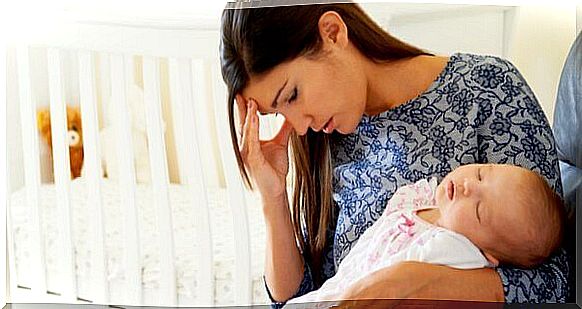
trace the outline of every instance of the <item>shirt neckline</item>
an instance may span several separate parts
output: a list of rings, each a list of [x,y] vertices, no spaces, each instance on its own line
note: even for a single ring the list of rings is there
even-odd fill
[[[378,117],[385,116],[391,113],[395,112],[404,107],[424,97],[436,89],[441,85],[443,80],[446,73],[453,64],[454,60],[460,53],[452,53],[449,57],[446,64],[439,74],[435,78],[432,82],[427,89],[417,96],[393,108],[388,109],[382,112],[375,115],[369,115],[363,114],[362,118],[366,118],[370,119]]]

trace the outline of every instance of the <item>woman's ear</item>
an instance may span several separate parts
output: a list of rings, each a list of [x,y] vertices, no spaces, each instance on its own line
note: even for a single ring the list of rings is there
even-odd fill
[[[321,15],[318,24],[320,35],[322,39],[324,49],[328,49],[333,46],[337,46],[343,48],[348,45],[348,38],[347,27],[341,17],[337,12],[333,11],[327,11]]]

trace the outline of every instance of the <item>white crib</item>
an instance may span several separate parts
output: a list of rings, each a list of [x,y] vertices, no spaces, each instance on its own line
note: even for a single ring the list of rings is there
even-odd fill
[[[7,53],[15,59],[14,70],[18,92],[8,96],[8,104],[20,110],[19,124],[8,128],[8,134],[21,135],[22,149],[23,186],[9,189],[8,226],[9,302],[48,302],[180,306],[247,305],[268,303],[262,277],[264,254],[264,226],[260,207],[255,196],[244,190],[233,153],[227,123],[225,87],[221,77],[218,59],[219,33],[217,25],[195,24],[177,27],[170,24],[145,26],[66,21],[45,36],[24,40]],[[143,84],[151,178],[151,183],[136,184],[133,158],[131,126],[126,94],[130,86],[137,81]],[[83,125],[84,175],[71,181],[69,173],[69,151],[66,142],[66,104],[71,104],[71,98],[79,100]],[[54,183],[42,183],[41,178],[41,146],[36,126],[36,111],[42,87],[49,87]],[[109,120],[115,131],[119,177],[116,181],[102,178],[99,135],[101,110],[107,96],[116,116]],[[262,136],[268,136],[281,121],[267,118],[262,125]],[[47,70],[48,83],[40,86],[35,74],[40,70]],[[168,149],[174,154],[169,159]]]
[[[256,196],[244,190],[233,153],[227,123],[225,90],[218,62],[219,32],[218,20],[174,19],[109,22],[81,20],[61,20],[48,31],[33,31],[35,35],[23,37],[7,53],[7,125],[9,171],[7,236],[9,285],[9,302],[48,302],[180,306],[213,306],[267,304],[268,300],[262,279],[265,240],[262,212]],[[549,79],[547,72],[559,72],[562,65],[543,67],[542,79],[529,67],[539,68],[542,58],[544,64],[561,63],[572,41],[553,20],[540,18],[552,10],[562,15],[559,9],[498,6],[367,4],[368,12],[399,38],[441,54],[462,51],[503,56],[520,65],[550,118],[558,75]],[[132,139],[127,94],[133,84],[143,86],[151,183],[136,183]],[[69,179],[69,154],[66,145],[66,103],[81,105],[83,129],[85,175],[74,180]],[[104,150],[98,135],[104,124],[104,108],[113,108],[115,116],[107,119],[116,133],[117,163],[120,173],[116,181],[101,177],[100,153]],[[37,132],[35,117],[36,108],[50,101],[53,142],[52,167],[39,159],[47,157]],[[555,38],[559,32],[565,43],[550,49],[521,49],[533,44],[529,37],[536,37],[540,43]],[[261,138],[272,136],[283,119],[261,117]],[[531,20],[542,26],[530,29]],[[539,35],[537,28],[549,30]]]

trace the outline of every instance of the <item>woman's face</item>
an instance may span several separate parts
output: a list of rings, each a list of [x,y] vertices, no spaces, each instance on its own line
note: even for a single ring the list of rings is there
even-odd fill
[[[366,92],[365,78],[360,76],[352,65],[337,63],[330,63],[332,59],[323,59],[311,60],[304,57],[299,57],[291,61],[279,65],[260,78],[251,78],[249,86],[245,88],[242,94],[245,99],[254,99],[258,105],[258,109],[261,114],[279,113],[283,115],[299,135],[304,135],[310,127],[314,131],[324,130],[325,133],[330,133],[334,130],[344,134],[353,132],[357,126],[364,111],[366,100]]]
[[[248,86],[243,90],[242,95],[246,100],[252,98],[258,103],[258,111],[262,114],[278,113],[283,115],[299,135],[304,135],[310,127],[315,131],[322,130],[328,134],[335,130],[344,134],[353,132],[361,119],[365,109],[367,94],[367,83],[361,54],[348,40],[345,25],[336,13],[328,12],[323,15],[320,21],[320,33],[322,37],[321,50],[312,56],[300,56],[290,61],[278,65],[266,73],[259,76],[251,76]]]

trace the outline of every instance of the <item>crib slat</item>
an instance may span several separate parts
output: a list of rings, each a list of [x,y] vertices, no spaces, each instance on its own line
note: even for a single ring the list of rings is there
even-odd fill
[[[212,102],[211,91],[209,91],[211,86],[206,77],[210,74],[208,62],[209,63],[208,59],[198,58],[188,58],[193,61],[190,64],[193,76],[191,79],[192,83],[191,87],[194,87],[193,95],[201,101],[193,106],[194,110],[193,119],[196,123],[196,127],[200,130],[198,135],[198,143],[205,146],[202,149],[209,151],[200,151],[200,157],[203,166],[219,166],[220,159],[216,153],[210,149],[217,147],[218,143],[212,134],[207,133],[215,130],[215,121],[214,117],[207,117],[214,114],[214,106]],[[217,173],[204,173],[205,186],[210,187],[216,187],[221,185],[222,181],[221,176]],[[187,103],[192,105],[192,102]],[[204,132],[204,134],[199,133]]]
[[[127,71],[133,69],[131,57],[115,54],[110,57],[111,71],[111,99],[109,108],[113,108],[113,127],[116,134],[115,148],[118,155],[118,174],[121,203],[123,205],[125,244],[124,253],[125,265],[124,269],[126,284],[125,296],[129,305],[140,305],[142,301],[141,266],[137,209],[135,201],[136,182],[135,175],[133,146],[129,111],[127,101],[126,90],[129,83]]]
[[[174,258],[174,246],[172,222],[172,215],[169,200],[169,180],[163,128],[163,120],[161,108],[160,82],[159,63],[158,59],[151,57],[143,57],[144,100],[146,111],[146,118],[148,142],[153,190],[153,195],[157,209],[158,225],[160,233],[159,243],[161,276],[160,281],[160,297],[161,305],[166,306],[177,306],[177,301],[176,280]]]
[[[46,294],[46,276],[44,242],[44,232],[41,225],[41,215],[39,191],[41,182],[40,178],[39,143],[37,132],[35,104],[32,96],[30,66],[29,61],[29,51],[27,47],[18,47],[17,52],[18,79],[20,102],[20,111],[22,134],[24,167],[26,191],[26,200],[30,211],[31,225],[31,244],[32,268],[36,278],[30,283],[33,294],[40,299]],[[18,282],[18,278],[13,278],[14,282]],[[16,273],[11,273],[11,277],[16,275]],[[26,265],[20,265],[20,267],[26,267]]]
[[[70,210],[70,190],[69,192],[71,172],[70,173],[69,149],[67,141],[67,117],[66,106],[64,100],[64,87],[62,73],[61,53],[58,49],[50,48],[47,52],[48,61],[51,129],[53,149],[53,162],[56,194],[59,212],[59,216],[61,221],[59,225],[62,254],[61,266],[65,278],[62,295],[66,299],[73,302],[77,300],[75,263],[71,227],[72,224]]]
[[[98,95],[101,95],[101,106],[100,106],[103,117],[103,121],[102,122],[104,126],[111,125],[111,119],[109,119],[109,115],[107,114],[108,108],[108,98],[111,98],[111,75],[110,54],[105,52],[97,52],[98,66],[98,78],[97,83],[99,91],[98,90]]]
[[[95,303],[104,304],[108,303],[108,293],[107,268],[105,252],[105,235],[104,227],[101,194],[101,177],[102,173],[100,159],[98,124],[98,117],[96,105],[95,77],[94,66],[94,60],[90,52],[86,51],[82,51],[78,53],[79,63],[79,84],[81,112],[83,133],[84,161],[85,178],[89,189],[88,195],[86,201],[92,215],[92,243],[94,247],[91,256],[91,267],[93,283],[92,296],[91,300]]]
[[[250,273],[250,238],[246,203],[242,178],[239,171],[233,151],[227,118],[226,99],[226,88],[222,81],[218,63],[213,63],[212,69],[213,97],[215,116],[221,156],[226,183],[229,204],[232,210],[235,242],[235,305],[250,305],[252,300],[252,281]]]
[[[190,188],[191,201],[196,210],[193,219],[195,223],[198,247],[197,255],[198,267],[197,284],[198,306],[214,306],[214,277],[213,256],[209,209],[205,182],[203,170],[200,143],[200,135],[207,133],[194,116],[195,108],[205,103],[207,99],[206,93],[207,81],[204,74],[204,64],[202,60],[170,59],[169,64],[170,89],[172,101],[172,113],[174,117],[174,129],[178,151],[177,156],[181,172],[182,182]]]
[[[12,185],[9,180],[13,174],[11,173],[8,165],[6,165],[6,178],[5,183],[0,190],[0,196],[5,196],[5,205],[7,205],[0,210],[0,217],[6,225],[0,234],[0,246],[5,250],[9,248],[8,238],[11,237],[7,231],[12,231],[9,220],[7,220],[7,208],[10,207],[10,197],[7,195],[12,192]],[[5,265],[5,267],[0,270],[0,277],[5,279],[0,284],[0,305],[3,306],[7,303],[7,293],[10,286],[9,283],[9,274],[8,255],[11,254],[5,251],[4,255],[0,256],[0,265]],[[13,73],[7,65],[8,62],[12,60],[7,49],[2,49],[0,52],[0,70],[7,73],[0,77],[0,84],[6,85],[4,89],[5,91],[9,89],[10,85],[6,80],[6,76],[13,76]],[[8,162],[8,155],[6,151],[2,151],[0,155],[0,162]],[[6,115],[7,111],[7,105],[5,104],[0,107],[0,114]],[[15,102],[8,91],[6,93],[6,102]],[[8,120],[5,127],[9,133],[12,131]]]
[[[11,293],[15,293],[18,289],[17,273],[16,260],[14,236],[12,221],[11,209],[14,205],[7,204],[10,206],[6,208],[6,229],[7,233],[6,238],[7,241],[6,246],[7,261],[6,262],[8,266],[7,268],[8,272],[6,275],[8,287],[7,285],[6,289],[8,297]]]
[[[7,298],[16,285],[15,270],[14,264],[15,258],[13,253],[14,247],[13,229],[12,226],[10,209],[12,206],[10,194],[16,189],[10,180],[14,175],[7,165],[7,179],[6,184],[0,191],[0,196],[6,196],[6,207],[2,209],[2,218],[6,223],[6,227],[2,232],[2,238],[0,246],[6,248],[6,255],[0,258],[7,267],[0,271],[5,279],[0,285],[0,289],[4,289],[0,293],[0,301],[3,305],[8,302]],[[6,76],[17,76],[16,59],[15,49],[11,48],[0,51],[0,70],[4,71],[7,73],[0,78],[0,83],[6,86],[6,102],[11,102],[19,104],[17,94],[10,94],[10,82],[6,80]],[[7,157],[9,153],[3,152],[0,156],[1,162],[9,162]],[[9,111],[7,103],[0,108],[0,113],[7,114]],[[12,127],[7,118],[7,131],[10,132]],[[14,275],[10,276],[11,271]]]

